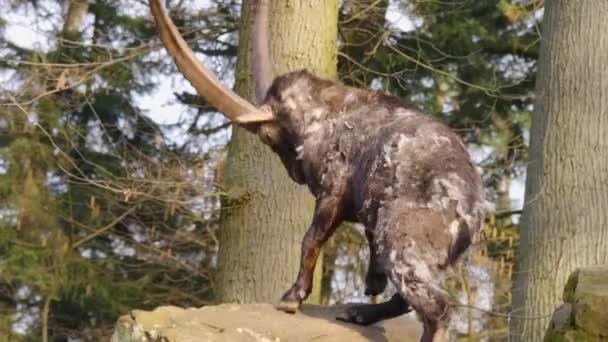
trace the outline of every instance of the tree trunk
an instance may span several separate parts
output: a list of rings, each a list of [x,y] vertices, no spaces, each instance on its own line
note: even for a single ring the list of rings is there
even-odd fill
[[[537,99],[532,123],[530,148],[518,270],[513,290],[512,338],[517,341],[541,341],[552,312],[558,305],[567,276],[576,268],[587,265],[608,263],[608,162],[608,48],[608,2],[601,0],[555,0],[546,2],[537,84]]]
[[[278,157],[273,154],[270,149],[259,142],[257,137],[239,128],[234,126],[225,169],[224,184],[229,196],[223,201],[222,224],[219,234],[218,268],[215,285],[217,300],[223,302],[275,302],[291,285],[298,273],[301,241],[311,221],[314,202],[306,187],[297,185],[288,176]],[[289,0],[285,1],[272,1],[270,6],[271,53],[275,75],[306,67],[322,77],[335,78],[336,70],[336,48],[338,0]],[[243,5],[236,83],[237,92],[253,100],[253,82],[251,74],[249,29],[251,25],[252,1],[246,1]],[[320,286],[315,286],[311,295],[312,302],[318,300]],[[318,285],[320,272],[316,272]]]
[[[88,12],[89,2],[88,0],[70,0],[69,3],[68,10],[66,15],[66,19],[63,26],[62,33],[63,38],[68,39],[73,39],[79,36],[84,18]]]

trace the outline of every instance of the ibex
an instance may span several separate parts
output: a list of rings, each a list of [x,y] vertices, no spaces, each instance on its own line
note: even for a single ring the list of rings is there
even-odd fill
[[[447,341],[450,310],[442,284],[442,275],[470,245],[475,234],[480,230],[485,202],[480,177],[462,140],[443,123],[407,105],[398,98],[380,92],[344,86],[332,81],[318,78],[306,70],[291,72],[272,79],[268,47],[268,0],[257,0],[253,33],[253,68],[258,106],[254,106],[221,84],[214,75],[199,63],[158,0],[150,0],[152,12],[164,45],[185,77],[208,102],[235,123],[254,133],[279,156],[290,177],[299,184],[306,184],[316,199],[314,217],[302,243],[300,271],[294,284],[282,297],[277,308],[286,312],[295,312],[311,291],[313,270],[322,246],[343,220],[363,224],[370,247],[370,266],[366,279],[366,295],[376,295],[384,291],[388,278],[399,290],[389,301],[379,304],[364,304],[353,307],[340,315],[339,319],[361,324],[368,324],[408,312],[411,306],[422,318],[424,326],[422,341]]]

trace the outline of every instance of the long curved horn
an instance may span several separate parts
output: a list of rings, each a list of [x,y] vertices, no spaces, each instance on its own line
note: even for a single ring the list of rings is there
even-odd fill
[[[269,53],[269,44],[270,40],[269,27],[269,0],[257,0],[255,3],[255,14],[253,28],[251,33],[252,49],[252,53],[253,57],[252,66],[255,83],[255,91],[257,103],[261,103],[266,95],[268,89],[273,79],[272,65]]]
[[[183,38],[175,25],[171,19],[166,13],[160,0],[150,0],[150,5],[152,13],[159,31],[161,40],[169,53],[173,58],[179,70],[198,92],[202,96],[214,107],[225,115],[232,121],[240,124],[253,123],[258,123],[268,121],[272,121],[274,118],[271,111],[266,108],[257,108],[220,83],[216,77],[196,59],[193,52]]]

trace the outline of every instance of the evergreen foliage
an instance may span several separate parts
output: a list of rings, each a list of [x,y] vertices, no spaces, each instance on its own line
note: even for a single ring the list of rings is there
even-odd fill
[[[133,308],[152,308],[161,304],[202,305],[210,299],[210,271],[217,245],[214,239],[218,198],[209,175],[214,164],[208,161],[215,152],[209,149],[201,156],[171,139],[173,127],[160,125],[146,116],[137,98],[155,91],[162,76],[175,72],[154,38],[156,31],[144,4],[133,4],[139,12],[117,1],[71,2],[84,7],[85,15],[77,32],[67,30],[70,21],[78,20],[78,8],[67,8],[69,2],[15,2],[10,3],[13,15],[23,10],[39,18],[32,23],[56,25],[46,33],[53,38],[46,46],[32,50],[20,46],[13,36],[2,52],[2,71],[7,85],[1,95],[0,247],[0,294],[1,336],[21,336],[24,340],[65,340],[70,336],[95,340],[107,338],[117,317]],[[181,25],[195,27],[200,36],[201,15],[217,20],[215,13],[222,11],[224,19],[236,9],[224,5],[194,12]],[[234,24],[222,20],[214,24],[212,36],[197,43],[198,48],[208,48],[225,33],[234,30]],[[10,22],[12,15],[3,13],[3,23]],[[195,122],[186,122],[195,129],[200,125]],[[226,49],[228,57],[234,49]]]
[[[230,125],[189,88],[175,92],[177,102],[188,106],[176,124],[161,124],[150,119],[140,99],[149,98],[168,80],[184,83],[158,42],[146,1],[120,1],[70,2],[84,7],[85,14],[75,32],[66,29],[78,11],[62,1],[0,0],[0,34],[0,87],[0,335],[19,340],[37,340],[48,333],[48,340],[63,341],[70,337],[95,340],[106,338],[117,317],[133,308],[148,309],[163,304],[199,306],[211,301],[211,280],[218,245],[215,238],[221,190],[214,181],[214,172],[221,159]],[[497,236],[510,236],[489,241],[489,255],[498,259],[513,249],[514,230],[508,184],[522,173],[526,150],[538,50],[539,26],[543,4],[541,0],[461,0],[457,1],[343,0],[340,21],[339,78],[346,84],[380,88],[403,98],[450,123],[479,153],[488,191],[497,204],[498,217],[490,226]],[[167,7],[194,49],[224,80],[233,78],[240,1],[217,1],[200,10],[193,1],[170,1]],[[338,234],[326,248],[324,294],[327,303],[353,297],[331,283],[339,269],[358,275],[365,269],[360,262],[362,239],[354,228]],[[49,40],[35,50],[19,45],[19,40],[7,35],[15,16],[25,13]],[[408,17],[413,29],[406,30],[387,19],[396,13]]]

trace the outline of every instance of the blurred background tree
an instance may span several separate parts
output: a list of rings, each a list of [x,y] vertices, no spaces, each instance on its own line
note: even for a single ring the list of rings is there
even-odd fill
[[[227,142],[232,135],[230,124],[203,101],[179,74],[158,41],[145,0],[57,1],[0,0],[0,96],[0,335],[15,340],[34,340],[101,339],[108,334],[117,317],[133,308],[148,309],[163,304],[200,306],[212,301],[217,260],[220,198],[227,198],[227,189],[220,185]],[[464,304],[499,313],[492,316],[473,309],[464,310],[456,323],[463,335],[498,338],[507,336],[506,321],[501,315],[510,311],[510,285],[529,129],[543,1],[539,0],[463,0],[446,2],[402,0],[343,0],[339,6],[337,79],[346,84],[385,90],[448,122],[464,137],[483,172],[489,199],[496,204],[496,212],[488,218],[485,243],[477,248],[475,267],[463,268],[453,283],[455,298]],[[240,1],[209,1],[198,4],[194,1],[169,1],[165,5],[197,54],[229,85],[234,84],[241,8]],[[367,249],[359,227],[345,226],[326,244],[321,297],[324,304],[367,299],[362,294]],[[223,207],[224,215],[244,204],[237,201]],[[475,299],[492,297],[488,305]]]

